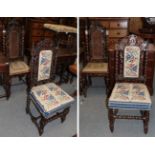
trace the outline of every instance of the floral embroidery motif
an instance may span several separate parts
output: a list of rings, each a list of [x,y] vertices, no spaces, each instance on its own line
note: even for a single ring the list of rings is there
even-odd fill
[[[116,84],[113,90],[112,94],[110,98],[110,101],[123,102],[131,102],[138,103],[136,102],[143,103],[151,103],[151,101],[149,93],[147,88],[144,84],[132,83],[116,83]]]
[[[127,83],[126,85],[118,84],[115,92],[114,99],[118,99],[119,97],[119,99],[129,101],[129,86]]]
[[[146,100],[145,89],[144,91],[145,87],[144,89],[141,85],[138,84],[134,84],[136,85],[133,85],[132,92],[132,98],[131,99],[135,101],[141,101]]]
[[[52,58],[52,51],[50,50],[44,50],[40,52],[39,58],[39,62],[38,75],[38,81],[43,80],[49,79],[50,77],[51,64]]]
[[[69,103],[73,101],[74,99],[70,96],[64,91],[59,87],[53,83],[48,83],[48,84],[37,86],[32,88],[31,94],[33,95],[38,102],[38,104],[40,104],[43,108],[45,112],[48,112],[55,108],[57,108],[61,106]]]
[[[128,77],[132,78],[139,77],[139,64],[140,60],[139,62],[140,58],[140,48],[137,46],[126,46],[124,53],[124,77]]]

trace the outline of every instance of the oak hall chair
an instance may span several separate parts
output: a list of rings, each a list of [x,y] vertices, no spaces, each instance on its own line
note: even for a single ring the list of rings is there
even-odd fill
[[[10,82],[13,77],[17,77],[21,78],[24,76],[26,76],[27,89],[29,89],[29,77],[30,69],[26,62],[24,60],[24,27],[21,21],[18,21],[18,20],[14,18],[15,19],[10,19],[7,24],[3,34],[4,34],[4,36],[5,52],[4,52],[7,57],[9,60],[9,66],[10,64],[9,70],[9,72]]]
[[[109,126],[112,133],[114,130],[114,125],[115,119],[131,119],[142,120],[144,125],[144,133],[148,133],[149,114],[152,104],[150,94],[152,91],[152,89],[148,89],[147,80],[148,77],[151,71],[153,72],[154,70],[154,63],[152,64],[150,68],[150,64],[149,60],[154,55],[155,50],[154,45],[150,44],[139,37],[135,35],[131,35],[122,39],[119,43],[116,48],[115,59],[115,78],[116,82],[115,83],[112,91],[108,99]],[[131,113],[135,110],[141,111],[140,112],[139,116]],[[122,111],[126,113],[122,115]],[[129,111],[130,115],[127,114]]]
[[[70,96],[63,90],[57,85],[53,82],[55,74],[56,60],[56,54],[52,44],[51,45],[51,40],[46,39],[38,43],[32,52],[31,65],[31,89],[27,97],[27,102],[26,111],[30,116],[32,121],[36,126],[39,132],[39,135],[42,135],[44,130],[45,125],[49,122],[59,118],[61,119],[61,122],[64,122],[66,116],[69,112],[69,111],[71,104],[74,100],[71,96]],[[33,104],[39,113],[39,116],[35,116],[33,112],[34,112],[31,106],[30,105],[32,102]]]
[[[3,86],[5,93],[1,94],[0,93],[0,98],[5,97],[8,99],[10,95],[10,91],[9,87],[10,89],[9,84],[9,65],[8,60],[1,52],[0,55],[0,85]]]
[[[108,61],[107,51],[107,47],[106,49],[107,44],[106,39],[106,29],[101,26],[98,23],[94,22],[93,22],[89,25],[91,26],[85,31],[86,39],[86,44],[88,51],[86,51],[85,60],[83,67],[81,70],[81,78],[82,91],[85,97],[87,94],[87,88],[92,84],[91,77],[102,77],[105,79],[106,91],[108,87],[108,66],[107,59]]]

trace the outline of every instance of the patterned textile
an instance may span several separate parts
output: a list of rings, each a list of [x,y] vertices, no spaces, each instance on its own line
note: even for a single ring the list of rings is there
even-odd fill
[[[70,104],[75,100],[70,96],[58,86],[53,83],[47,83],[49,84],[45,84],[33,87],[30,93],[30,95],[32,99],[43,115],[44,117],[49,118],[52,114],[53,116],[53,112],[55,112],[59,110],[61,110],[66,107],[71,105]]]
[[[106,63],[101,63],[95,62],[97,63],[88,63],[84,68],[82,71],[82,72],[89,73],[93,72],[96,73],[104,73],[108,72],[108,64]]]
[[[52,58],[52,54],[53,54],[51,50],[42,50],[40,53],[39,57],[39,61],[38,76],[38,81],[43,80],[49,79],[50,77],[51,66]]]
[[[10,64],[9,73],[11,76],[14,75],[22,74],[23,72],[23,74],[29,72],[30,69],[28,65],[23,61],[18,60],[18,61],[11,62]]]
[[[74,27],[62,25],[54,24],[44,24],[44,28],[47,28],[54,31],[59,32],[64,32],[77,33],[77,29]]]
[[[110,108],[123,109],[135,109],[146,110],[150,110],[151,108],[151,99],[147,88],[145,84],[133,83],[116,83],[111,95],[109,99],[109,104],[108,104]]]
[[[124,77],[128,77],[132,78],[139,77],[139,66],[140,60],[139,62],[140,58],[140,48],[137,46],[126,46],[124,53]]]

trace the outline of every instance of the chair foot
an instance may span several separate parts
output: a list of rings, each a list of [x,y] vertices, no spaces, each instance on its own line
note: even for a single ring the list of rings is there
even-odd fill
[[[149,119],[149,111],[144,111],[143,114],[143,119],[144,133],[147,134],[148,133],[148,129]]]
[[[61,116],[61,123],[63,123],[65,121],[66,117],[67,116],[63,116],[62,118]]]
[[[61,123],[63,123],[66,119],[66,117],[69,112],[69,109],[71,108],[67,108],[65,109],[64,109],[61,116],[60,115]]]
[[[40,124],[38,128],[39,134],[41,136],[43,134],[45,125],[46,125],[46,120],[42,117],[41,116],[40,123]]]
[[[108,112],[109,114],[108,113],[109,121],[109,127],[111,132],[115,131],[114,130],[114,124],[115,120],[113,116],[114,114],[113,110],[111,109],[110,108]]]
[[[144,133],[147,134],[148,132],[148,124],[146,125],[144,125]],[[144,122],[144,124],[145,124],[145,123]]]

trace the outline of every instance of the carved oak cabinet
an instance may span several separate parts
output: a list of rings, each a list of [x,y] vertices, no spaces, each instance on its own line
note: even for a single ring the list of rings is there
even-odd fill
[[[104,27],[105,28],[106,28],[107,39],[108,49],[113,49],[115,48],[115,44],[119,41],[118,40],[128,35],[129,31],[129,18],[119,17],[120,18],[114,17],[116,18],[112,17],[111,18],[109,17],[90,17],[89,19],[90,21],[94,21],[94,20]]]

